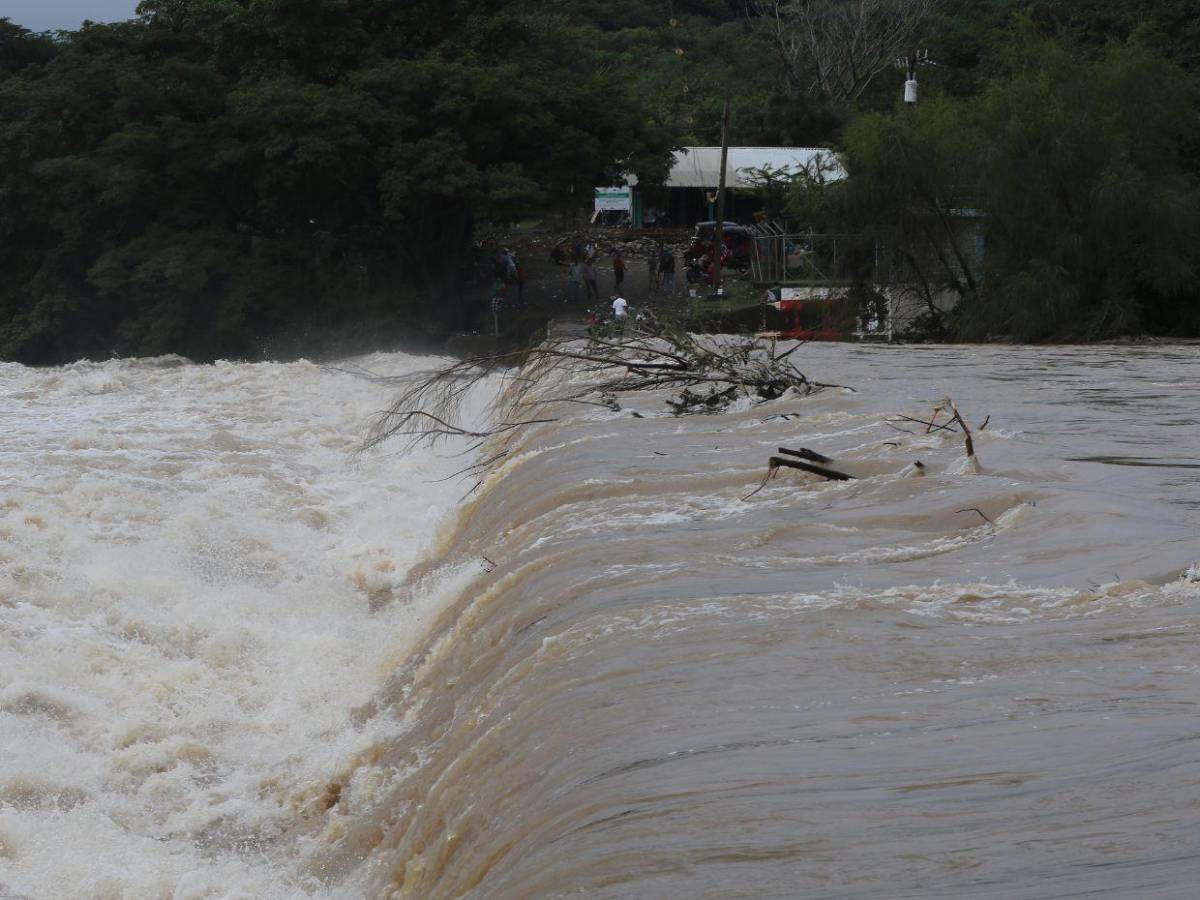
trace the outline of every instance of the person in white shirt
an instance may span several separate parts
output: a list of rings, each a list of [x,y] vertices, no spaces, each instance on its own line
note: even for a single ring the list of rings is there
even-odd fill
[[[626,300],[619,296],[615,296],[612,301],[613,314],[616,321],[623,322],[627,320],[628,312],[628,305]]]

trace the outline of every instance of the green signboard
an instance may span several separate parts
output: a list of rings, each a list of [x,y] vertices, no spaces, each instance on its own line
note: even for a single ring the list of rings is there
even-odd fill
[[[595,187],[595,211],[617,211],[632,212],[632,188],[626,187]]]

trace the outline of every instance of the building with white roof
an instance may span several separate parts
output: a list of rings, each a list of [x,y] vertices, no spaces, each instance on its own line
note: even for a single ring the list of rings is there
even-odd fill
[[[727,154],[726,183],[729,188],[747,188],[756,185],[751,173],[765,169],[774,171],[785,170],[791,175],[806,170],[814,174],[822,170],[827,180],[840,180],[845,174],[833,152],[824,148],[764,147],[730,147]],[[720,179],[721,147],[689,147],[677,152],[665,187],[717,189]]]
[[[597,189],[597,210],[620,211],[624,203],[634,225],[670,224],[675,227],[684,227],[715,217],[715,195],[720,183],[721,147],[686,147],[674,153],[674,160],[667,179],[662,186],[639,187],[636,177],[629,177],[629,195],[619,188]],[[822,148],[776,147],[729,147],[726,165],[726,186],[732,192],[727,198],[727,219],[751,219],[759,204],[758,199],[744,192],[760,184],[754,173],[768,170],[775,174],[793,175],[806,171],[827,181],[842,180],[846,174],[832,150]],[[615,207],[609,199],[619,194],[621,198]]]

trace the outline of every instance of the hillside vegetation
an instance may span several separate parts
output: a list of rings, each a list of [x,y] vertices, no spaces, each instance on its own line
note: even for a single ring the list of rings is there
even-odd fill
[[[664,176],[671,148],[718,141],[721,103],[730,97],[734,143],[832,146],[841,152],[852,177],[836,189],[791,185],[787,213],[817,229],[862,235],[863,241],[917,261],[938,257],[946,209],[978,209],[986,252],[969,279],[953,266],[925,273],[932,285],[958,292],[958,310],[936,322],[936,334],[959,338],[1090,339],[1137,333],[1200,334],[1200,135],[1197,99],[1200,25],[1180,0],[940,0],[920,22],[913,39],[939,65],[921,69],[921,102],[912,110],[899,103],[903,75],[887,65],[850,98],[823,89],[805,61],[785,72],[766,4],[728,0],[145,0],[135,21],[38,36],[0,18],[0,358],[35,362],[176,352],[202,359],[267,356],[283,335],[303,349],[305,337],[348,326],[432,337],[474,320],[478,298],[470,252],[481,225],[582,205],[593,187],[631,170],[649,184]]]

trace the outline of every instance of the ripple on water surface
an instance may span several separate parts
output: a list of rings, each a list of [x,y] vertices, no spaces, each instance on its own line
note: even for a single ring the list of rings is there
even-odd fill
[[[917,348],[806,346],[795,357],[805,372],[859,388],[683,420],[668,416],[658,397],[633,401],[643,418],[576,407],[565,420],[530,429],[462,511],[446,518],[467,486],[444,478],[464,463],[432,455],[353,454],[369,417],[390,399],[386,386],[307,363],[195,366],[178,359],[109,362],[40,370],[0,364],[0,891],[20,896],[206,896],[610,897],[1187,896],[1199,873],[1200,767],[1194,749],[1200,583],[1180,576],[1200,558],[1195,420],[1200,362],[1178,348]],[[777,446],[807,446],[832,456],[855,480],[835,484],[790,471],[762,482]],[[975,428],[979,464],[965,462],[961,437],[893,418],[925,416],[948,393]],[[361,362],[379,372],[428,367],[429,361],[389,354]],[[405,579],[426,548],[436,548],[424,582]]]

